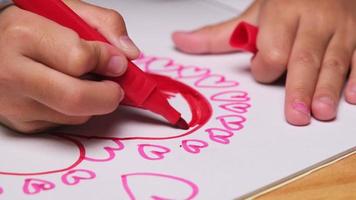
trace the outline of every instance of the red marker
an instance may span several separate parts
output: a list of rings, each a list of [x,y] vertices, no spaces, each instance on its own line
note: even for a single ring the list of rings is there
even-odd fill
[[[255,26],[245,22],[241,22],[234,30],[230,40],[230,45],[233,47],[256,54],[258,50],[256,46],[257,35],[258,33],[258,28]]]
[[[157,86],[157,83],[146,75],[146,74],[130,61],[129,60],[127,72],[122,77],[116,78],[108,78],[121,85],[121,86],[125,92],[125,99],[123,100],[123,104],[149,110],[162,116],[175,126],[184,129],[188,129],[189,126],[185,120],[181,118],[181,114],[170,105]],[[91,41],[99,41],[109,43],[104,36],[91,27],[64,3],[60,0],[12,0],[18,7],[45,17],[77,32],[81,38]]]

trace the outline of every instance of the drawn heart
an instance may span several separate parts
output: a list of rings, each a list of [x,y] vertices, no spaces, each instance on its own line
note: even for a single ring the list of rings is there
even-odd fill
[[[236,90],[234,91],[226,91],[213,95],[211,98],[212,101],[219,101],[236,102],[246,102],[250,100],[249,96],[248,98],[248,93],[243,91]]]
[[[162,146],[158,145],[146,144],[139,144],[138,147],[138,151],[141,156],[145,159],[150,160],[161,160],[165,158],[165,154],[169,153],[171,151],[169,148]]]
[[[121,179],[123,187],[129,197],[130,200],[150,199],[153,200],[170,200],[174,199],[189,200],[193,200],[197,195],[199,191],[198,186],[194,183],[188,180],[184,179],[180,177],[162,174],[156,173],[148,173],[144,172],[142,173],[133,173],[122,175]],[[174,188],[174,190],[171,189]]]
[[[181,65],[175,63],[172,59],[166,58],[154,58],[147,62],[145,66],[145,70],[146,72],[155,73],[170,72],[174,71],[178,72],[182,67]]]
[[[67,185],[75,185],[79,184],[82,180],[90,180],[95,178],[96,176],[97,175],[93,172],[89,170],[81,169],[75,169],[77,170],[73,170],[69,171],[61,177],[62,182]]]
[[[32,195],[39,193],[43,191],[51,190],[55,188],[55,184],[49,181],[39,179],[29,178],[27,180],[26,178],[23,187],[23,191],[25,194]]]
[[[185,66],[180,70],[178,72],[178,78],[195,78],[199,77],[206,76],[209,74],[210,74],[210,70],[206,68],[203,68],[191,66]]]
[[[208,147],[208,143],[204,141],[195,139],[191,139],[189,140],[183,140],[182,142],[182,146],[184,149],[186,151],[190,153],[196,154],[200,153],[201,149],[204,148]]]
[[[218,106],[225,110],[233,112],[240,114],[247,113],[249,107],[250,109],[251,105],[247,103],[239,102],[235,102],[237,103],[231,103],[225,104]]]
[[[220,75],[208,75],[195,82],[195,86],[197,87],[204,88],[225,88],[237,86],[239,83],[235,81],[227,81],[224,76]]]
[[[107,156],[103,158],[99,158],[89,157],[91,156],[87,155],[88,153],[87,151],[84,159],[88,161],[97,162],[105,162],[113,160],[115,158],[116,154],[115,152],[124,149],[124,144],[118,139],[113,139],[111,140],[114,144],[114,146],[107,146],[103,147],[104,151],[106,152]]]
[[[223,144],[229,144],[230,142],[229,138],[231,138],[234,134],[234,133],[228,130],[217,128],[212,128],[205,130],[209,135],[209,137],[212,141]]]
[[[246,118],[242,116],[238,115],[227,115],[223,116],[220,116],[215,119],[219,120],[224,127],[229,130],[236,131],[240,130],[244,127],[243,124],[246,120]]]

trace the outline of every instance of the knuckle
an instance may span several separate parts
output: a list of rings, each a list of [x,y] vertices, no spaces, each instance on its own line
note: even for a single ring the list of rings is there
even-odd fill
[[[10,24],[2,28],[2,36],[1,38],[8,40],[20,42],[18,41],[27,41],[31,39],[33,32],[33,31],[29,26],[24,24],[21,22],[18,22]]]
[[[346,76],[348,67],[347,66],[344,62],[339,59],[335,58],[330,58],[325,60],[322,67],[323,67],[323,70],[327,70],[333,72],[331,73],[336,73],[338,75],[342,76]]]
[[[79,44],[71,48],[71,51],[68,58],[68,63],[67,65],[72,76],[80,76],[88,72],[88,68],[93,64],[93,57],[91,49],[89,45],[84,42],[80,42]]]
[[[112,9],[106,9],[106,11],[105,15],[104,15],[102,20],[107,24],[112,25],[118,25],[125,26],[125,24],[124,19],[122,15],[116,11]]]
[[[300,52],[295,54],[294,58],[294,62],[297,64],[310,67],[315,67],[317,69],[321,68],[320,67],[319,57],[316,54],[316,53],[308,51],[302,51]]]

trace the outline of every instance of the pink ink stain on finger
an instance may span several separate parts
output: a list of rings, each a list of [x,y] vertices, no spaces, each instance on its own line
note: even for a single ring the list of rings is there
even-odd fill
[[[230,138],[235,134],[231,131],[219,128],[210,128],[205,130],[208,134],[210,139],[215,142],[222,144],[226,144],[225,145],[230,143]]]
[[[158,173],[135,173],[125,174],[121,176],[121,179],[123,187],[129,197],[130,200],[148,199],[157,200],[171,200],[175,199],[188,200],[192,200],[198,195],[199,189],[197,185],[191,181],[180,177],[174,176]],[[168,184],[174,184],[175,191],[169,190],[164,190],[164,186]],[[134,184],[130,184],[130,181],[134,179],[141,185]],[[150,187],[150,184],[154,186],[147,190],[146,187]],[[162,185],[162,187],[153,187],[156,185]],[[146,185],[148,179],[149,181],[149,185]]]
[[[226,91],[218,93],[214,95],[210,98],[213,101],[218,101],[235,102],[246,102],[250,100],[250,99],[247,92],[236,90],[232,90],[234,91]]]
[[[84,159],[88,161],[97,162],[105,162],[113,160],[116,156],[116,152],[124,149],[124,145],[121,141],[117,139],[112,139],[114,140],[110,140],[116,145],[114,147],[110,146],[104,146],[103,148],[107,155],[107,156],[103,158],[99,158],[89,157],[87,154]]]
[[[55,184],[49,181],[45,180],[29,178],[27,180],[26,178],[23,187],[23,191],[25,194],[32,195],[37,194],[41,192],[51,190],[55,188]]]
[[[236,131],[240,130],[245,126],[243,125],[246,120],[246,118],[240,115],[223,115],[225,116],[220,116],[215,119],[219,120],[224,127],[229,130]]]
[[[164,159],[166,154],[170,153],[171,151],[170,149],[164,146],[159,145],[147,144],[139,144],[138,147],[138,151],[141,156],[145,159],[150,160],[160,160]]]
[[[247,113],[249,107],[250,109],[251,105],[247,103],[241,102],[233,102],[235,103],[230,103],[219,105],[219,107],[225,110],[236,113],[241,114]]]
[[[77,170],[73,170],[69,171],[62,176],[61,179],[64,184],[72,186],[75,185],[79,184],[81,181],[86,180],[90,180],[96,178],[96,174],[92,171],[84,169],[75,169]]]
[[[208,143],[204,141],[195,139],[187,139],[182,141],[182,146],[184,150],[190,153],[195,154],[199,154],[201,151],[201,149],[208,147]]]
[[[186,66],[178,71],[178,78],[197,78],[209,75],[210,74],[210,70],[207,68],[203,68],[191,66]]]
[[[227,80],[226,79],[224,76],[220,75],[210,74],[212,75],[208,75],[195,82],[195,86],[199,88],[227,88],[234,87],[239,85],[239,83],[235,81],[231,81]]]

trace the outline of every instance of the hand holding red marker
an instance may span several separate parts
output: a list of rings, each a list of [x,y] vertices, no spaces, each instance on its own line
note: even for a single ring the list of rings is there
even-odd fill
[[[188,129],[189,125],[181,118],[181,114],[172,107],[169,104],[157,86],[154,80],[151,79],[142,71],[130,61],[128,61],[128,69],[123,77],[112,79],[113,80],[121,85],[125,92],[125,98],[123,102],[124,104],[137,107],[144,108],[161,115],[169,121],[173,125],[183,129]],[[24,9],[35,13],[41,15],[75,31],[84,39],[92,41],[100,41],[109,43],[102,35],[91,27],[67,6],[60,0],[34,0],[30,1],[26,0],[15,0],[14,3],[18,6]]]

